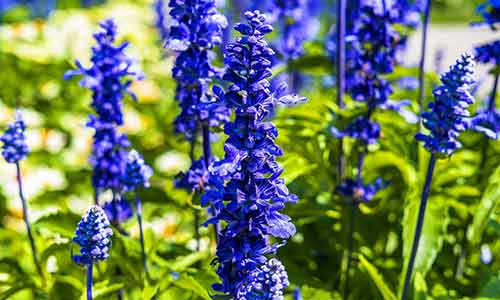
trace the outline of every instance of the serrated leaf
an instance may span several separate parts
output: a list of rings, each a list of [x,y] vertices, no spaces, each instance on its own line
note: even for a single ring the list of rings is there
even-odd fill
[[[375,266],[370,263],[364,256],[360,254],[359,257],[360,264],[365,270],[368,274],[377,288],[384,300],[396,300],[396,296],[386,283],[386,281]]]
[[[494,211],[500,201],[500,165],[493,173],[488,180],[488,184],[484,192],[480,202],[476,209],[473,219],[472,223],[468,229],[467,234],[467,238],[472,244],[477,244],[481,241],[481,237],[490,217]]]

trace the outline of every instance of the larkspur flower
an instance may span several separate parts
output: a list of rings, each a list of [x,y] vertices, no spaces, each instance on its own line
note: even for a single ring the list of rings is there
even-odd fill
[[[110,224],[105,212],[98,206],[93,206],[88,209],[78,224],[73,241],[75,243],[80,247],[80,254],[76,255],[73,255],[73,259],[77,264],[84,265],[95,264],[108,258],[111,245],[111,241],[110,239],[113,233],[109,226]]]
[[[75,76],[82,75],[81,85],[92,91],[92,106],[98,115],[91,115],[87,126],[95,130],[93,146],[90,162],[93,167],[92,182],[97,194],[102,190],[110,189],[118,193],[122,188],[121,179],[125,170],[127,155],[125,148],[130,144],[126,136],[118,132],[118,126],[123,125],[122,101],[125,95],[136,96],[129,90],[133,79],[142,79],[141,75],[132,69],[133,63],[132,59],[126,55],[125,50],[128,46],[127,42],[115,46],[117,27],[113,19],[108,19],[99,24],[103,31],[94,34],[97,45],[92,48],[91,67],[85,68],[80,62],[76,61],[78,69],[66,72],[65,80]]]
[[[192,139],[198,128],[198,122],[209,122],[211,126],[217,126],[228,120],[230,112],[208,94],[208,86],[211,80],[219,74],[220,70],[210,64],[216,55],[211,50],[222,43],[223,30],[227,25],[227,21],[224,16],[218,13],[214,0],[176,0],[169,3],[171,9],[170,14],[173,20],[166,46],[178,53],[172,73],[178,84],[176,92],[176,97],[181,108],[181,113],[175,121],[176,131],[185,135],[188,140]]]
[[[13,123],[9,124],[7,129],[0,138],[0,141],[3,143],[2,148],[2,155],[8,163],[16,163],[21,160],[22,160],[29,154],[30,150],[26,142],[26,125],[23,119],[20,111],[16,111],[15,116],[15,120]]]
[[[444,73],[441,77],[442,85],[433,90],[433,94],[435,98],[434,102],[429,103],[429,111],[422,114],[424,127],[430,131],[429,134],[417,133],[416,139],[425,143],[425,148],[439,156],[449,156],[462,146],[458,139],[460,133],[468,129],[478,129],[471,126],[471,121],[470,114],[467,110],[467,106],[474,104],[474,99],[469,91],[474,81],[473,77],[474,69],[474,57],[470,54],[466,53],[461,56],[448,72]],[[480,130],[486,133],[491,137],[496,137],[495,133],[485,130]]]
[[[251,299],[282,299],[282,289],[286,287],[284,275],[274,281],[265,284],[259,282],[265,275],[267,269],[278,268],[279,274],[285,274],[278,262],[267,257],[275,253],[281,244],[271,244],[270,238],[287,239],[295,233],[295,228],[289,217],[279,212],[288,203],[294,203],[298,200],[296,195],[290,194],[281,176],[283,168],[277,164],[276,158],[284,153],[275,143],[278,132],[276,127],[265,119],[271,116],[276,105],[304,101],[305,98],[289,95],[282,95],[287,85],[281,85],[274,93],[269,89],[270,85],[268,78],[273,75],[270,68],[274,52],[263,37],[273,30],[259,11],[244,13],[248,24],[242,23],[236,24],[235,28],[242,36],[226,46],[225,53],[225,62],[228,67],[223,78],[231,84],[225,93],[221,88],[214,87],[214,93],[228,105],[234,109],[236,115],[234,121],[227,123],[224,130],[228,137],[224,147],[225,155],[224,159],[214,162],[209,169],[211,173],[210,179],[220,183],[203,196],[202,202],[221,208],[208,223],[222,222],[227,225],[221,230],[218,241],[217,254],[219,264],[217,272],[223,283],[214,285],[214,289],[238,300]]]

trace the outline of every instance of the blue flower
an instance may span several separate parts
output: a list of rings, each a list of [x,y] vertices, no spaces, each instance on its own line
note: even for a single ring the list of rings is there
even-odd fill
[[[23,119],[20,111],[18,110],[15,114],[15,121],[9,124],[7,129],[0,138],[0,141],[3,143],[2,148],[2,155],[8,163],[16,163],[21,160],[22,160],[29,154],[30,150],[26,142],[26,136],[25,132],[26,128],[26,125]]]
[[[281,176],[283,168],[277,164],[276,157],[283,155],[283,151],[275,142],[278,132],[274,124],[266,120],[272,116],[275,107],[280,104],[294,104],[305,100],[305,98],[293,95],[283,95],[287,84],[281,85],[273,92],[269,89],[270,85],[268,78],[273,75],[270,68],[274,52],[263,37],[273,30],[259,11],[244,13],[248,23],[237,23],[235,28],[241,35],[235,42],[227,45],[225,51],[225,62],[227,69],[223,77],[230,85],[225,93],[220,87],[214,87],[214,93],[230,107],[235,109],[235,119],[225,125],[224,132],[229,136],[224,146],[225,154],[224,159],[213,163],[209,168],[211,187],[202,200],[203,204],[216,206],[216,216],[207,222],[227,224],[219,234],[217,253],[219,265],[217,272],[223,283],[214,285],[215,289],[235,299],[282,299],[282,289],[289,285],[282,274],[266,284],[261,283],[267,271],[275,269],[278,275],[285,273],[274,260],[269,260],[268,255],[274,254],[283,243],[271,244],[270,236],[282,240],[290,237],[296,232],[290,218],[280,212],[288,202],[294,203],[298,200],[296,195],[290,194]]]
[[[92,91],[92,106],[98,115],[91,115],[87,126],[95,130],[93,146],[90,162],[93,167],[92,183],[96,190],[104,189],[121,190],[121,179],[125,170],[127,155],[125,148],[130,145],[126,135],[118,133],[117,127],[123,124],[122,98],[127,94],[135,98],[134,94],[129,89],[134,78],[141,79],[140,75],[131,69],[134,62],[124,53],[129,43],[124,43],[114,46],[117,32],[117,26],[111,18],[99,24],[103,31],[93,34],[97,44],[92,48],[91,67],[86,69],[80,62],[76,61],[78,69],[66,72],[65,79],[80,75],[84,77],[79,83]]]
[[[102,121],[94,116],[90,116],[90,120],[87,126],[95,129],[93,140],[93,149],[90,158],[90,163],[93,167],[92,184],[96,190],[105,189],[110,189],[116,191],[122,191],[122,180],[126,165],[127,159],[127,152],[125,148],[131,145],[126,135],[118,133],[117,128],[112,124]]]
[[[177,177],[175,181],[175,187],[183,189],[189,192],[200,192],[204,190],[208,185],[209,177],[208,166],[205,165],[205,160],[203,156],[198,160],[193,161],[189,169],[186,173],[180,173]],[[212,157],[212,163],[214,160]]]
[[[419,133],[415,136],[417,140],[425,142],[424,146],[431,152],[443,156],[448,156],[462,146],[458,139],[460,133],[468,129],[474,129],[471,125],[470,113],[466,110],[468,106],[474,104],[474,99],[469,91],[474,81],[472,77],[474,70],[474,57],[470,54],[466,53],[461,56],[448,72],[444,73],[441,77],[442,85],[433,90],[435,101],[428,104],[429,111],[422,113],[424,127],[428,129],[431,133],[427,134]],[[489,135],[493,136],[496,134],[492,133]]]
[[[114,234],[109,226],[110,224],[103,210],[98,206],[93,206],[88,209],[78,224],[73,242],[80,246],[80,255],[73,255],[73,259],[77,264],[84,265],[88,265],[97,263],[106,259],[109,257],[109,252],[111,245],[110,237]]]
[[[283,290],[289,286],[289,283],[287,273],[282,263],[274,257],[264,264],[251,272],[246,278],[246,279],[238,288],[237,294],[235,299],[242,300],[284,300]]]
[[[298,287],[294,289],[293,294],[293,300],[303,300],[302,293],[301,294],[301,289]]]
[[[113,123],[119,125],[123,124],[122,100],[125,94],[132,96],[135,100],[135,95],[129,90],[132,83],[130,79],[134,78],[141,79],[142,77],[136,72],[130,69],[133,65],[132,59],[125,54],[124,50],[128,47],[128,43],[123,43],[117,46],[114,45],[117,32],[117,27],[115,23],[111,18],[100,23],[100,27],[104,30],[93,35],[97,43],[92,49],[91,68],[85,68],[77,59],[76,64],[79,69],[66,72],[65,79],[80,75],[84,77],[79,83],[93,92],[92,99],[93,97],[92,105],[102,122]]]
[[[499,40],[488,43],[475,48],[475,57],[478,62],[485,64],[490,64],[494,66],[500,66],[500,40]]]
[[[154,4],[154,10],[156,17],[155,21],[155,25],[160,35],[161,42],[162,41],[164,41],[168,38],[169,32],[167,25],[166,26],[165,9],[166,7],[165,0],[156,0]]]
[[[483,3],[477,7],[477,12],[483,16],[484,20],[484,22],[478,24],[484,24],[490,26],[493,30],[497,30],[500,23],[500,2],[497,0],[488,0]]]
[[[133,213],[131,205],[128,201],[120,198],[121,199],[114,199],[104,204],[103,208],[107,217],[111,223],[111,224],[118,225],[123,223],[132,217]]]
[[[387,187],[388,183],[383,181],[381,178],[377,178],[373,184],[369,184],[365,185],[354,180],[347,179],[341,184],[336,188],[337,192],[343,196],[349,197],[356,203],[364,202],[368,202],[373,199],[377,192]]]
[[[279,43],[277,47],[283,56],[285,61],[296,59],[304,54],[304,50],[303,45],[305,41],[314,38],[319,30],[319,22],[314,18],[309,10],[308,4],[306,0],[273,0],[271,9],[281,27],[279,38]]]
[[[198,128],[198,122],[208,122],[210,126],[218,126],[229,120],[229,111],[212,97],[208,93],[208,86],[212,79],[219,76],[220,70],[210,64],[216,55],[210,50],[222,43],[223,30],[228,25],[225,17],[217,12],[214,0],[173,0],[169,2],[170,15],[174,21],[171,27],[166,46],[178,53],[172,73],[178,84],[176,92],[176,98],[179,102],[181,113],[175,121],[176,132],[185,134],[187,139],[192,140]]]
[[[360,140],[367,144],[372,144],[376,143],[380,136],[380,126],[377,122],[373,122],[363,116],[359,116],[361,117],[356,118],[353,122],[349,123],[343,131],[340,131],[333,127],[331,128],[331,132],[334,137],[339,138],[346,137],[346,136]]]
[[[122,177],[122,183],[125,191],[132,191],[140,187],[146,187],[146,188],[150,186],[149,179],[153,174],[152,168],[146,164],[143,157],[135,150],[131,150],[128,154],[127,160],[124,173]]]

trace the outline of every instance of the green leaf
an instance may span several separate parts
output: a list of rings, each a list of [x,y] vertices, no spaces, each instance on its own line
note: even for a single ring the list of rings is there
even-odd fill
[[[181,257],[177,257],[170,265],[171,270],[179,272],[185,271],[187,268],[193,265],[199,261],[208,257],[208,252],[195,252],[188,255]]]
[[[74,235],[74,231],[77,224],[81,217],[75,214],[67,212],[66,213],[62,212],[58,212],[53,214],[48,215],[41,218],[34,223],[34,227],[46,230],[50,230],[54,233],[58,233],[66,237],[71,237]]]
[[[124,284],[120,283],[112,284],[110,284],[110,282],[106,280],[98,283],[94,285],[93,290],[93,299],[97,300],[98,299],[110,299],[109,295],[115,293],[119,290],[123,288],[124,288]],[[85,300],[86,298],[85,291],[81,296],[80,300]]]
[[[491,278],[481,290],[479,294],[480,297],[489,297],[493,298],[498,299],[498,295],[500,295],[500,277],[497,275]]]
[[[397,300],[395,295],[386,283],[386,281],[375,266],[374,266],[362,255],[358,255],[360,264],[366,271],[369,275],[375,285],[380,293],[384,300]]]
[[[414,291],[415,295],[414,296],[414,300],[425,300],[429,299],[427,297],[428,289],[426,284],[425,279],[421,274],[420,272],[416,272],[414,278]]]
[[[4,300],[11,299],[11,296],[25,289],[32,288],[34,288],[34,284],[31,282],[24,282],[20,281],[22,282],[16,282],[16,284],[12,286],[8,289],[0,293],[0,300]]]
[[[468,229],[467,234],[467,239],[474,244],[478,244],[481,240],[481,237],[490,217],[495,210],[496,207],[500,201],[500,165],[493,173],[488,180],[488,184],[483,195],[474,215],[472,223]]]
[[[428,201],[425,216],[424,223],[415,261],[414,272],[419,272],[424,279],[426,275],[431,268],[438,254],[442,248],[448,225],[450,220],[449,216],[448,207],[443,199],[439,197],[433,197],[431,196]],[[408,264],[415,233],[417,218],[420,207],[420,193],[414,188],[409,194],[402,221],[403,231],[403,260],[404,264],[400,279],[400,293]]]
[[[184,289],[192,291],[194,293],[202,298],[206,300],[212,300],[206,289],[196,280],[191,276],[185,274],[181,274],[179,279],[173,282],[174,285]]]
[[[303,299],[325,300],[330,300],[335,299],[331,296],[333,295],[328,291],[321,289],[314,288],[307,286],[302,286],[301,289],[301,294]]]

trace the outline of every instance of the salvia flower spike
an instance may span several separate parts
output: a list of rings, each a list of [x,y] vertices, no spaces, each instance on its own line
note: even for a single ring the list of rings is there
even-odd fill
[[[108,258],[111,245],[111,237],[113,233],[110,227],[109,221],[103,209],[98,206],[91,206],[86,212],[78,224],[73,241],[76,244],[80,247],[80,254],[72,256],[75,263],[86,266],[87,272],[86,271],[87,293],[87,300],[92,300],[92,290],[93,276],[92,278],[93,265]]]
[[[150,186],[149,180],[153,173],[152,168],[146,164],[143,157],[135,150],[131,150],[128,155],[124,176],[122,180],[124,188],[128,191],[134,192],[136,207],[136,211],[139,228],[142,260],[145,273],[148,278],[150,277],[145,248],[144,236],[142,220],[142,205],[141,200],[136,189],[142,188],[146,188]]]
[[[188,140],[194,139],[200,121],[212,126],[217,126],[228,120],[230,112],[208,95],[208,86],[211,80],[219,74],[220,70],[210,64],[215,56],[211,49],[222,43],[223,30],[228,25],[225,17],[217,12],[215,0],[175,0],[169,2],[170,15],[174,21],[170,29],[170,33],[165,46],[178,53],[172,73],[177,83],[176,98],[179,102],[181,113],[175,121],[176,131],[185,135]]]
[[[473,55],[465,52],[449,70],[441,76],[442,85],[436,88],[433,92],[435,100],[429,104],[429,111],[422,113],[423,125],[430,131],[427,134],[419,133],[415,136],[417,140],[424,142],[424,147],[430,152],[439,157],[445,157],[450,155],[462,146],[458,139],[460,133],[468,129],[474,129],[485,133],[492,138],[496,138],[496,134],[492,131],[483,128],[473,127],[473,123],[467,108],[474,103],[474,99],[470,92],[471,87],[474,82],[473,76],[474,70],[474,60]]]
[[[417,140],[424,142],[424,146],[431,154],[427,171],[427,174],[423,189],[414,237],[410,256],[404,281],[402,299],[404,300],[408,299],[410,290],[413,273],[413,269],[417,253],[420,237],[424,222],[426,208],[432,182],[433,174],[437,159],[449,157],[462,146],[458,140],[460,133],[468,129],[476,129],[471,124],[471,119],[467,108],[475,102],[469,91],[474,81],[473,77],[474,71],[474,57],[468,53],[464,53],[449,70],[441,76],[442,85],[434,89],[433,93],[435,100],[428,105],[429,111],[422,113],[423,125],[429,130],[428,134],[419,133],[415,136]]]
[[[265,120],[270,117],[277,105],[303,102],[305,98],[293,95],[281,95],[286,89],[286,84],[282,84],[275,92],[270,91],[268,78],[273,75],[270,68],[274,53],[263,36],[274,30],[259,11],[245,12],[246,23],[235,24],[235,28],[241,35],[236,41],[227,45],[225,51],[225,62],[228,67],[223,78],[231,84],[225,93],[220,87],[213,87],[216,95],[235,110],[235,119],[225,125],[225,132],[228,136],[225,146],[225,158],[210,165],[211,189],[202,196],[202,204],[210,204],[216,209],[217,215],[207,222],[226,224],[220,233],[216,252],[219,264],[217,272],[223,283],[213,285],[214,289],[234,299],[264,299],[283,300],[283,291],[288,285],[286,273],[281,263],[275,258],[270,258],[283,243],[274,244],[270,242],[271,237],[281,240],[286,240],[295,234],[295,227],[288,216],[279,212],[288,203],[294,203],[298,200],[297,196],[290,194],[281,175],[283,168],[277,164],[276,157],[283,155],[283,151],[275,142],[278,132],[274,124]]]
[[[66,79],[76,76],[84,76],[79,83],[92,91],[92,107],[97,115],[90,115],[87,126],[94,129],[94,139],[90,161],[93,167],[92,182],[95,192],[95,202],[98,203],[99,193],[105,190],[111,190],[114,196],[112,201],[104,206],[110,220],[114,224],[119,224],[130,217],[132,213],[130,205],[120,197],[123,190],[122,184],[127,158],[126,148],[131,145],[125,134],[119,133],[118,127],[123,125],[123,98],[128,95],[135,99],[135,95],[131,92],[130,88],[133,79],[142,79],[142,75],[133,69],[134,61],[124,52],[128,46],[127,42],[116,45],[117,25],[111,18],[100,23],[101,31],[93,35],[97,43],[92,49],[91,65],[88,69],[76,60],[77,69],[68,71],[65,75]]]
[[[477,9],[477,12],[483,16],[484,20],[483,22],[475,23],[481,25],[485,25],[489,26],[492,30],[498,30],[500,27],[500,4],[498,0],[487,0],[480,4]]]
[[[20,161],[26,158],[30,151],[30,150],[26,142],[26,134],[25,132],[27,127],[20,110],[16,110],[14,122],[9,124],[6,130],[0,137],[0,141],[3,143],[2,148],[2,155],[7,162],[15,165],[16,167],[19,196],[22,202],[23,214],[23,220],[24,220],[30,245],[35,266],[39,274],[43,279],[44,275],[39,260],[36,246],[32,231],[31,225],[29,219],[28,205],[23,191],[22,176],[20,166]]]
[[[480,111],[473,121],[473,125],[477,127],[483,128],[485,127],[492,130],[498,134],[500,131],[500,113],[497,109],[496,102],[500,73],[500,40],[496,40],[482,45],[475,48],[475,55],[476,59],[479,63],[491,66],[491,72],[493,75],[493,85],[489,99],[486,108]],[[485,23],[489,24],[493,31],[498,29],[495,25],[500,25],[500,2],[491,1],[490,6],[491,4],[490,12],[488,12],[488,2],[479,6],[478,11],[482,12]],[[480,163],[482,167],[484,162]]]
[[[175,185],[183,188],[190,192],[200,192],[207,182],[193,182],[189,176],[196,174],[206,174],[198,178],[208,180],[208,165],[211,160],[210,128],[222,125],[229,120],[230,110],[209,93],[209,86],[212,80],[219,77],[222,71],[211,64],[216,55],[212,50],[222,43],[224,31],[228,24],[227,19],[222,15],[218,13],[215,0],[174,0],[169,2],[170,14],[173,20],[166,46],[178,54],[172,72],[173,78],[177,81],[176,98],[182,111],[175,121],[176,131],[184,135],[191,145],[191,153],[193,153],[200,127],[202,131],[203,147],[203,157],[199,160],[195,160],[194,155],[191,155],[192,165],[186,174],[180,174]],[[198,212],[195,211],[195,233],[199,246]]]

